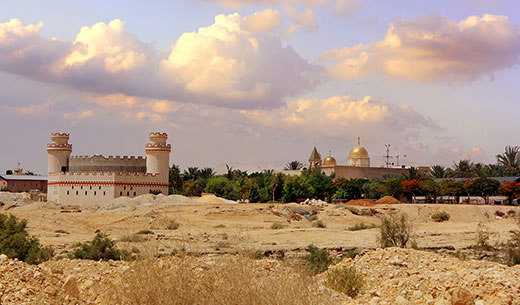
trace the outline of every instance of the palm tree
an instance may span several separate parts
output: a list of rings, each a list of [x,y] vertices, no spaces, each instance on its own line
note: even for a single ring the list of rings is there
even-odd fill
[[[215,174],[214,168],[206,167],[202,169],[199,172],[200,177],[204,179],[208,179],[214,176]]]
[[[496,155],[497,161],[498,164],[503,166],[507,168],[517,169],[520,168],[520,146],[506,146],[505,148],[505,152],[501,154]]]
[[[459,163],[454,163],[452,167],[454,171],[457,178],[468,178],[472,176],[473,176],[473,170],[474,166],[470,159],[466,159],[464,160],[460,160]]]
[[[446,178],[446,169],[444,166],[440,165],[433,165],[430,169],[430,174],[435,178]]]
[[[287,164],[284,169],[287,170],[301,170],[303,168],[303,164],[301,162],[294,160],[296,161],[292,161]]]

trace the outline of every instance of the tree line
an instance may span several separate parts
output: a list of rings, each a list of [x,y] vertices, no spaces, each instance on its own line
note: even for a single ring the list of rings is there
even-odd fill
[[[379,180],[335,178],[334,174],[326,175],[319,168],[303,169],[301,175],[293,176],[271,170],[266,170],[250,173],[226,165],[227,173],[218,175],[212,168],[190,167],[183,171],[175,164],[170,169],[170,194],[179,194],[187,196],[200,196],[202,192],[213,193],[221,197],[233,200],[247,200],[251,202],[293,202],[310,198],[325,200],[340,199],[347,200],[365,198],[377,199],[386,196],[392,196],[399,199],[413,201],[416,196],[426,196],[428,200],[435,201],[441,196],[450,196],[458,202],[459,196],[480,196],[487,200],[489,196],[498,195],[507,196],[511,200],[520,197],[520,183],[512,182],[501,183],[489,177],[520,176],[520,146],[512,147],[508,146],[503,154],[497,155],[497,164],[474,163],[470,160],[461,160],[450,167],[445,167],[438,165],[431,166],[429,174],[412,167],[407,173],[400,176],[386,176]],[[304,167],[297,161],[292,161],[287,164],[286,169],[300,168]],[[463,181],[456,181],[451,178],[469,178]]]

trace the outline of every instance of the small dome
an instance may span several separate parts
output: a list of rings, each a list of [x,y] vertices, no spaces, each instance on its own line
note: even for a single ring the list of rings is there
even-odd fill
[[[351,150],[348,155],[348,159],[359,158],[369,158],[369,155],[367,151],[364,147],[358,145]]]
[[[329,156],[324,159],[323,164],[323,165],[328,166],[335,166],[337,164],[335,158],[329,155]]]

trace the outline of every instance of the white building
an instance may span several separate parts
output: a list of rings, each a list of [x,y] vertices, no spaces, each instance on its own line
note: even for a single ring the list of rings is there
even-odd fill
[[[69,133],[55,133],[51,134],[52,143],[47,145],[48,159],[48,184],[47,199],[61,204],[83,204],[108,202],[120,196],[133,197],[150,193],[167,195],[169,183],[169,157],[171,150],[171,145],[166,143],[167,139],[167,133],[153,132],[149,135],[150,143],[145,145],[146,157],[111,156],[105,157],[101,155],[87,156],[71,156],[73,144],[69,144]]]

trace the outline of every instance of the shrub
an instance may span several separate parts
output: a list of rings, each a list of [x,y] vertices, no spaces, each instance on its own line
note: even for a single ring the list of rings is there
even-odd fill
[[[343,293],[351,297],[355,297],[359,294],[366,284],[364,279],[361,273],[357,271],[355,267],[351,266],[347,267],[343,267],[335,268],[328,271],[327,275],[326,286],[330,287],[330,288]]]
[[[70,233],[64,230],[60,229],[56,230],[55,229],[55,233],[67,234],[71,234]]]
[[[280,262],[280,267],[274,268],[268,272],[259,271],[257,261],[238,256],[216,258],[216,262],[207,268],[202,269],[194,267],[199,265],[200,261],[197,257],[187,256],[181,260],[170,260],[165,263],[165,267],[159,268],[156,260],[152,258],[139,261],[132,265],[131,270],[127,270],[119,280],[111,281],[113,289],[106,289],[106,299],[115,304],[164,304],[177,305],[194,304],[217,305],[225,304],[244,305],[267,305],[282,304],[286,305],[315,304],[325,305],[337,304],[333,297],[320,292],[319,287],[315,280],[304,273],[297,273],[284,262]]]
[[[214,226],[214,228],[225,228],[225,225],[224,224],[221,224]]]
[[[514,230],[510,231],[513,237],[508,241],[506,248],[506,262],[510,265],[515,265],[520,264],[520,230]]]
[[[318,220],[312,223],[313,228],[314,227],[319,228],[326,228],[326,225],[320,220]]]
[[[441,222],[446,221],[450,219],[450,215],[445,211],[439,211],[441,212],[434,213],[431,217],[431,219],[435,222]]]
[[[131,235],[127,235],[122,237],[117,241],[122,242],[143,242],[147,240],[148,239],[143,237],[140,235],[135,234]]]
[[[283,228],[283,224],[278,222],[274,222],[276,223],[272,223],[271,228],[272,229],[281,229]]]
[[[352,206],[348,206],[346,207],[352,214],[357,215],[359,215],[360,214],[359,209],[356,208]]]
[[[106,235],[101,232],[96,234],[92,241],[88,241],[80,245],[72,254],[72,258],[80,259],[101,260],[99,259],[108,260],[110,259],[115,260],[122,260],[120,259],[128,260],[133,258],[127,251],[123,251],[115,248],[115,242]]]
[[[141,230],[134,234],[141,235],[153,235],[154,233],[153,231],[145,229],[146,230]]]
[[[8,216],[0,213],[0,253],[7,255],[10,258],[16,258],[30,264],[37,264],[50,259],[53,255],[53,250],[50,248],[41,246],[38,239],[29,235],[26,230],[26,220],[24,219],[19,220],[13,215]]]
[[[476,235],[476,243],[474,247],[481,255],[483,251],[488,251],[493,249],[491,245],[489,243],[489,234],[488,229],[483,223],[479,223],[477,228]]]
[[[307,249],[309,253],[306,257],[306,260],[309,267],[310,271],[316,274],[320,273],[327,270],[328,266],[333,262],[327,250],[325,249],[321,249],[311,244]]]
[[[236,200],[240,199],[240,191],[239,187],[236,182],[229,179],[225,177],[213,177],[208,180],[204,192],[209,193],[213,193],[217,196],[232,200]]]
[[[348,228],[347,230],[352,231],[362,230],[375,228],[377,226],[374,224],[367,225],[362,222],[361,223],[357,223],[357,224],[353,226]]]
[[[180,224],[178,222],[174,220],[170,220],[167,225],[166,228],[166,229],[171,230],[175,230],[179,228],[180,226]]]
[[[408,218],[405,214],[401,214],[400,217],[394,215],[390,216],[386,216],[382,217],[382,224],[380,230],[380,235],[379,240],[380,244],[383,248],[388,247],[393,247],[395,246],[405,248],[412,234],[412,225]]]

